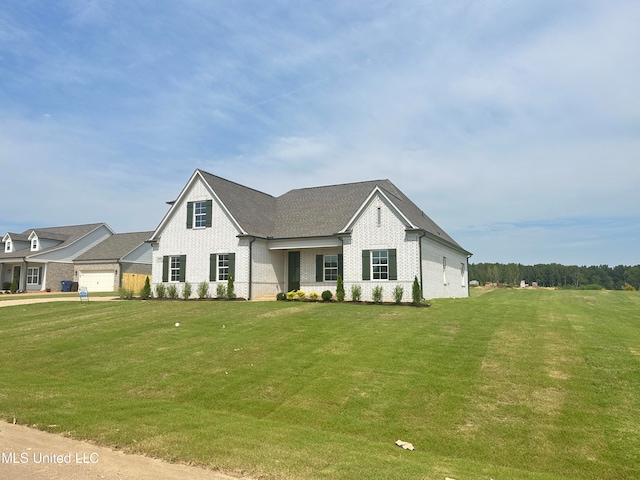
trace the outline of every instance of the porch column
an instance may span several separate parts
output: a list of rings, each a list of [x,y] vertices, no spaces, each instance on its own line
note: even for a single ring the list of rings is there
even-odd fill
[[[4,283],[4,266],[5,268],[4,262],[0,262],[0,288],[2,288],[2,284]]]
[[[27,279],[28,267],[28,263],[25,259],[23,262],[23,271],[21,272],[21,276],[19,282],[22,286],[23,287],[18,289],[21,291],[26,291],[27,289]]]

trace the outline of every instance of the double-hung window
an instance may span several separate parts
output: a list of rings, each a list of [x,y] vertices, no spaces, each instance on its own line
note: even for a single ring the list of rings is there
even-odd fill
[[[199,201],[187,202],[187,216],[186,223],[187,229],[192,229],[196,228],[198,229],[212,227],[212,214],[213,205],[212,200]]]
[[[206,227],[207,202],[203,201],[194,202],[193,206],[194,218],[193,222],[194,228],[202,228]]]
[[[40,283],[40,268],[38,267],[29,267],[27,271],[27,284],[32,285],[36,285]]]
[[[218,281],[227,281],[229,277],[229,254],[217,254],[217,264],[218,276],[217,274]]]
[[[5,253],[9,253],[12,252],[12,245],[11,240],[7,240],[5,243]]]
[[[338,255],[324,255],[324,281],[337,281],[338,273]]]
[[[373,250],[371,253],[372,280],[389,280],[389,271],[388,250]]]
[[[171,256],[169,264],[169,281],[180,281],[181,261],[181,256]]]

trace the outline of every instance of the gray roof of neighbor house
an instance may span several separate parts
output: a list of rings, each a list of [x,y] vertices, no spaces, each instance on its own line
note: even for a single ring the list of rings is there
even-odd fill
[[[33,253],[29,248],[15,251],[10,253],[4,253],[4,250],[0,251],[0,261],[7,259],[22,258],[39,255],[54,250],[68,246],[101,226],[108,226],[104,223],[87,224],[68,226],[30,229],[26,230],[20,234],[27,239],[30,234],[35,231],[39,239],[48,239],[57,240],[61,242],[55,246],[43,249]],[[15,234],[9,234],[13,239]]]
[[[221,178],[198,169],[198,171],[228,209],[231,214],[248,234],[268,238],[291,238],[335,235],[344,229],[375,188],[379,188],[414,226],[466,252],[463,248],[407,197],[390,180],[377,180],[335,185],[296,189],[289,191],[278,198]]]
[[[110,260],[117,261],[126,255],[131,252],[150,238],[153,232],[145,231],[147,232],[137,232],[116,234],[112,235],[76,258],[75,261],[97,261]]]

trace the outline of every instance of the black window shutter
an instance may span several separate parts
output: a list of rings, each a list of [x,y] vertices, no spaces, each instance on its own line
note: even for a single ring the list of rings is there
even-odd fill
[[[363,250],[362,253],[362,280],[370,280],[370,251],[368,250]]]
[[[181,255],[180,258],[180,265],[179,280],[180,282],[184,282],[186,277],[186,255]]]
[[[193,202],[188,202],[187,205],[187,222],[186,220],[187,229],[192,229],[193,227]]]
[[[235,253],[229,253],[229,275],[233,277],[234,281],[235,279]]]
[[[39,267],[38,282],[38,284],[42,284],[42,275],[43,267]]]
[[[324,256],[322,255],[316,255],[316,282],[323,282],[324,280]]]
[[[338,254],[338,275],[340,275],[344,280],[343,269],[343,254]]]
[[[169,257],[164,255],[163,260],[162,282],[167,282],[168,280],[169,260]]]
[[[217,274],[216,276],[217,268],[217,256],[215,253],[211,253],[213,254],[210,254],[210,270],[209,281],[212,282],[217,281]]]
[[[389,280],[397,280],[397,262],[396,249],[389,249],[388,252],[388,258],[389,266],[388,264],[389,272]]]
[[[212,204],[213,204],[212,200],[207,200],[206,203],[206,227],[211,227],[212,225]]]

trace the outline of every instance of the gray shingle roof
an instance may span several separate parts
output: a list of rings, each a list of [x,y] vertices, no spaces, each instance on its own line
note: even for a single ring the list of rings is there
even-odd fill
[[[68,226],[30,229],[26,230],[21,234],[27,238],[34,230],[39,238],[50,239],[61,241],[61,243],[55,246],[40,250],[36,252],[31,252],[29,248],[9,253],[0,252],[0,260],[12,258],[21,258],[38,255],[42,254],[46,252],[65,247],[71,244],[101,226],[106,225],[103,223],[88,224]]]
[[[273,196],[222,178],[200,170],[203,177],[243,229],[252,235],[264,237],[270,236],[275,217],[276,200]]]
[[[132,232],[112,235],[89,250],[76,258],[76,261],[87,261],[112,260],[117,261],[129,253],[150,238],[153,232]]]
[[[348,223],[376,187],[380,188],[390,200],[414,226],[460,249],[465,250],[407,197],[390,180],[377,180],[335,185],[296,189],[290,191],[277,198],[199,170],[205,180],[219,197],[239,224],[248,234],[268,238],[288,238],[326,236],[335,235],[346,227]]]

